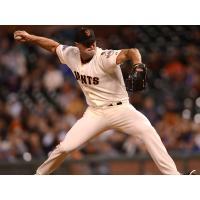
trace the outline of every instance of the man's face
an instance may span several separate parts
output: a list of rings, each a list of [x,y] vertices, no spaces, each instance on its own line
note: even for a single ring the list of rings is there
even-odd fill
[[[80,48],[79,49],[81,58],[85,60],[91,59],[94,55],[96,50],[96,42],[92,43],[89,47],[87,47],[84,45],[80,43],[76,43],[76,47]]]

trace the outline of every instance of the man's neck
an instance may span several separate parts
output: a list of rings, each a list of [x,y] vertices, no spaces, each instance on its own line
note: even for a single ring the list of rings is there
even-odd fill
[[[86,64],[86,63],[90,62],[93,57],[88,59],[85,59],[81,57],[81,60],[82,64]]]

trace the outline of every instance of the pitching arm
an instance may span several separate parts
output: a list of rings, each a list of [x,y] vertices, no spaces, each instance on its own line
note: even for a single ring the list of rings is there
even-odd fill
[[[25,31],[15,31],[14,33],[14,37],[17,41],[22,42],[26,42],[34,44],[39,46],[43,48],[52,53],[56,54],[56,49],[59,45],[59,43],[51,39],[30,34]]]

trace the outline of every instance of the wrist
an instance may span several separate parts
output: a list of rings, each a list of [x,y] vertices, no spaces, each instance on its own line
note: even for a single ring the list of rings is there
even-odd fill
[[[36,41],[37,39],[38,38],[34,35],[29,34],[27,38],[28,43],[29,42],[33,42],[32,43]]]

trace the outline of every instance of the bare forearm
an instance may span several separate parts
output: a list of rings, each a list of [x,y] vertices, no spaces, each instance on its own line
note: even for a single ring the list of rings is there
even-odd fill
[[[117,64],[120,64],[128,60],[132,61],[133,64],[142,63],[142,60],[141,55],[138,49],[134,48],[130,48],[132,49],[122,49],[120,53],[117,58]]]
[[[59,45],[59,43],[51,39],[47,38],[34,35],[31,35],[30,40],[28,42],[35,44],[53,53],[56,53],[56,49]]]

